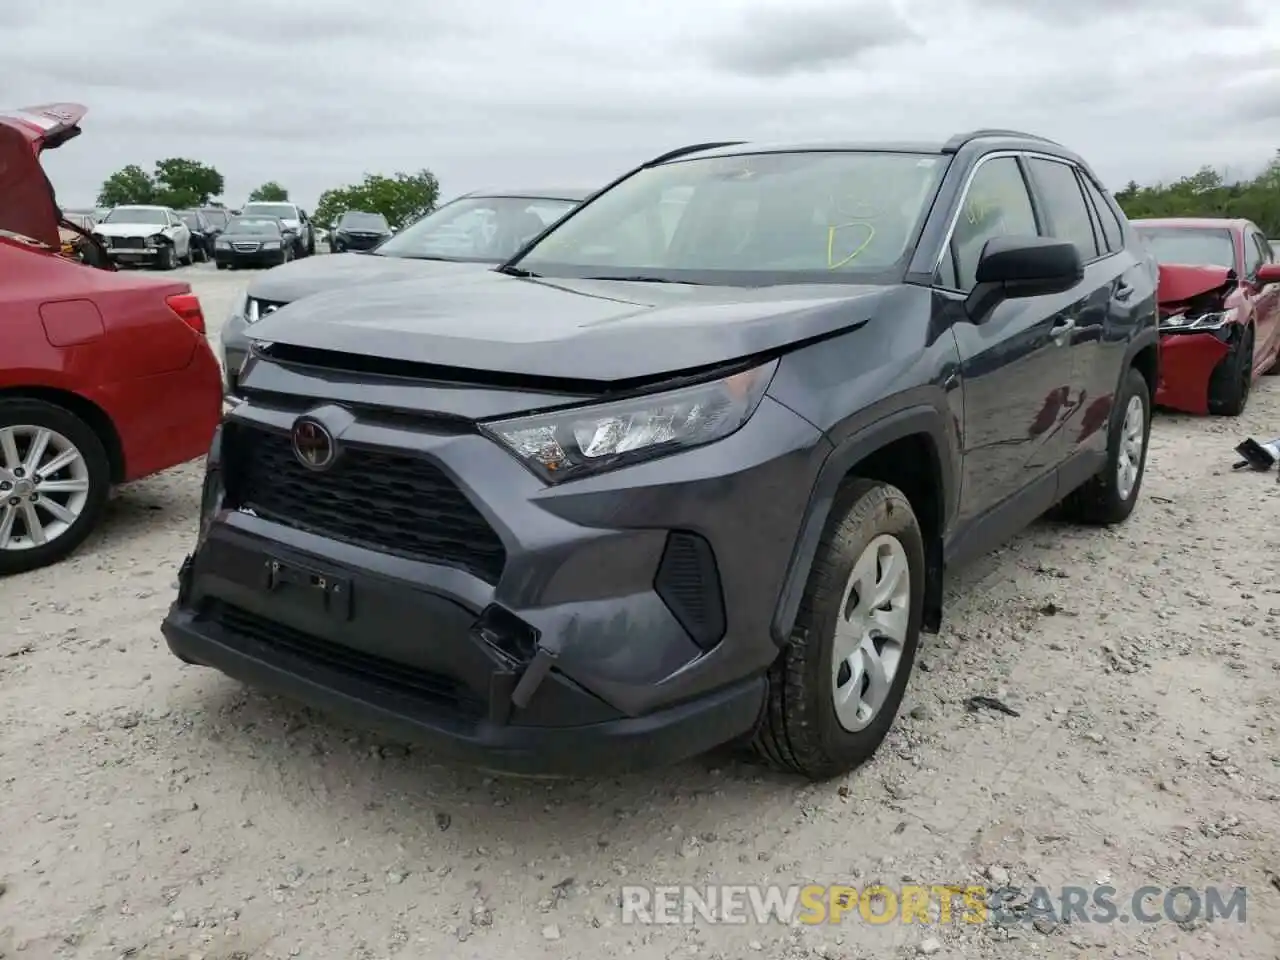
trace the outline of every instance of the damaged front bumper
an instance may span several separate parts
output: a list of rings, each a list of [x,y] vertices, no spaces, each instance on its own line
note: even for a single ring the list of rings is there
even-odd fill
[[[1230,337],[1235,328],[1229,326],[1218,330],[1202,331],[1162,331],[1160,342],[1159,377],[1155,399],[1156,404],[1172,410],[1195,414],[1207,414],[1209,410],[1209,387],[1214,371],[1230,352]]]

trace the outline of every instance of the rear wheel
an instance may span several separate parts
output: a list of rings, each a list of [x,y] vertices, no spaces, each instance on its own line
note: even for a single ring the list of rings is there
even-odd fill
[[[923,607],[925,568],[923,536],[910,502],[899,489],[879,482],[859,480],[849,482],[836,500],[812,567],[790,641],[770,670],[766,714],[751,746],[756,754],[774,767],[819,781],[838,776],[859,766],[872,757],[890,729],[902,699],[919,640]]]
[[[1214,370],[1209,383],[1209,410],[1211,414],[1222,416],[1239,416],[1246,408],[1253,380],[1253,359],[1254,331],[1251,325],[1243,328],[1235,340],[1229,352]]]
[[[1136,368],[1130,368],[1126,373],[1113,413],[1108,438],[1108,456],[1103,470],[1069,495],[1062,503],[1061,515],[1065,520],[1094,525],[1110,525],[1122,522],[1130,515],[1137,501],[1144,476],[1150,429],[1150,392],[1146,380]]]
[[[101,440],[85,422],[65,409],[41,400],[0,400],[0,575],[10,575],[49,565],[66,557],[88,536],[103,511],[110,485],[110,466]]]

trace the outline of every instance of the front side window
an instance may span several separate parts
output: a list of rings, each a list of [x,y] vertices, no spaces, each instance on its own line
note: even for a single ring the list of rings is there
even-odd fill
[[[937,155],[852,151],[813,151],[680,159],[643,169],[602,194],[546,236],[513,265],[541,276],[649,280],[749,286],[812,282],[875,283],[899,280],[949,159]]]
[[[1229,230],[1212,228],[1136,226],[1135,230],[1145,242],[1158,263],[1167,264],[1216,266],[1235,269],[1237,265],[1234,238]]]
[[[949,252],[951,264],[944,263],[940,283],[967,292],[975,286],[978,263],[987,242],[996,237],[1007,236],[1033,237],[1037,235],[1037,224],[1029,193],[1018,162],[1014,157],[998,157],[981,163],[971,181],[956,220]]]
[[[499,263],[514,255],[528,242],[575,207],[575,201],[546,198],[511,197],[465,197],[450,202],[405,228],[377,248],[374,255],[405,258]]]
[[[1082,261],[1087,261],[1096,258],[1100,252],[1093,225],[1074,167],[1065,163],[1031,157],[1029,161],[1030,173],[1044,201],[1048,235],[1057,239],[1072,242],[1078,247]]]

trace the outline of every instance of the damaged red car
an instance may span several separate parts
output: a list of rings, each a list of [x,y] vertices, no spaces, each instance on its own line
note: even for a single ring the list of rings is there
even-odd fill
[[[1244,411],[1254,380],[1265,374],[1280,373],[1280,265],[1268,240],[1252,222],[1236,219],[1179,218],[1131,221],[1159,264],[1160,350],[1159,379],[1155,399],[1160,406],[1189,413],[1235,416]]]
[[[220,368],[207,342],[200,303],[188,284],[116,272],[95,239],[85,237],[83,260],[64,255],[59,228],[84,233],[60,213],[52,187],[41,166],[40,154],[78,136],[86,108],[73,104],[53,104],[0,113],[0,327],[4,328],[0,361],[0,577],[58,562],[83,542],[101,516],[111,488],[205,455],[222,412]]]

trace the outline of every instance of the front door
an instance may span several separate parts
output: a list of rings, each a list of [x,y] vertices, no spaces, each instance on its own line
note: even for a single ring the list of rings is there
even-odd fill
[[[1070,346],[1075,313],[1070,296],[1006,300],[977,324],[963,314],[952,326],[960,354],[964,404],[962,485],[954,560],[982,553],[1050,508],[1056,497],[1056,469],[1068,450],[1063,428],[1079,390],[1074,377]],[[997,236],[1035,236],[1041,233],[1020,160],[1006,154],[981,161],[962,203],[948,255],[944,256],[938,284],[954,292],[947,299],[962,299],[974,286],[978,260],[987,241]]]

